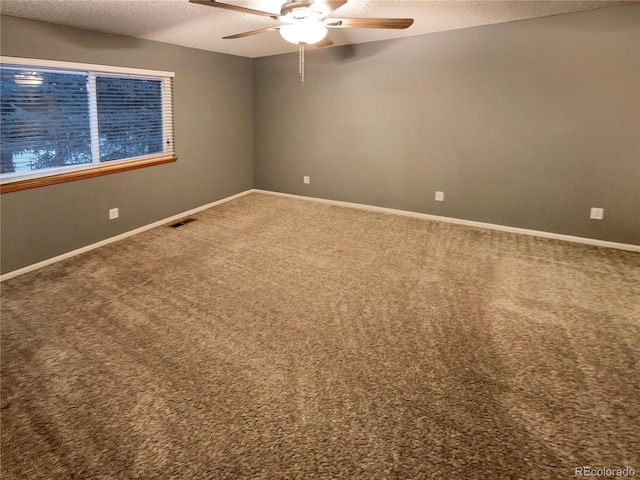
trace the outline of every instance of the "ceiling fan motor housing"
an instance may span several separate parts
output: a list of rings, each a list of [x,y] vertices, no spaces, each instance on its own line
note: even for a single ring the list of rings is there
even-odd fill
[[[287,2],[282,5],[281,10],[281,16],[286,16],[290,13],[294,18],[298,18],[296,10],[305,10],[309,8],[313,4],[313,0],[287,0]]]

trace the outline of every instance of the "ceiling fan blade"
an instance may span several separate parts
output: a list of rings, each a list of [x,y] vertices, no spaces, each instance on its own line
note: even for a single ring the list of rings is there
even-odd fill
[[[330,18],[325,22],[325,26],[331,28],[369,28],[392,29],[405,29],[409,27],[413,24],[414,20],[407,18]]]
[[[268,17],[273,18],[277,18],[276,14],[269,12],[251,9],[239,6],[223,3],[216,0],[188,0],[192,3],[208,6],[250,14]]]
[[[236,39],[254,35],[267,32],[269,31],[273,31],[277,30],[281,27],[279,26],[275,26],[273,27],[269,27],[255,30],[241,33],[223,37],[221,38],[225,39]]]
[[[329,46],[334,44],[334,43],[327,34],[322,40],[314,44],[314,46],[320,48]]]
[[[347,0],[315,0],[310,8],[313,11],[321,13],[323,16],[327,16],[337,9],[343,6],[347,3]]]

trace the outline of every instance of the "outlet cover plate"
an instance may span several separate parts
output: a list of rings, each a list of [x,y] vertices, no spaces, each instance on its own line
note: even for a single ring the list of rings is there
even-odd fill
[[[440,191],[436,191],[435,194],[435,200],[438,201],[444,201],[444,192]]]
[[[602,220],[604,216],[604,208],[602,208],[592,207],[590,211],[590,219]]]
[[[111,208],[113,209],[109,209],[109,219],[111,220],[115,219],[119,217],[119,208]]]

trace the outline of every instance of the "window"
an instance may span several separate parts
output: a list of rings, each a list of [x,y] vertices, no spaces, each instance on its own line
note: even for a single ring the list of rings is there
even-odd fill
[[[113,67],[2,57],[0,65],[0,192],[12,191],[174,161],[172,95],[172,73]]]

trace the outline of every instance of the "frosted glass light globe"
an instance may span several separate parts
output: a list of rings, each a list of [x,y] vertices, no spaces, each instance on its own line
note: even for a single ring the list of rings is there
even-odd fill
[[[291,24],[282,26],[279,30],[282,37],[287,41],[294,44],[298,44],[302,43],[307,44],[314,44],[322,40],[327,34],[327,28],[323,25],[315,21],[298,21]]]

